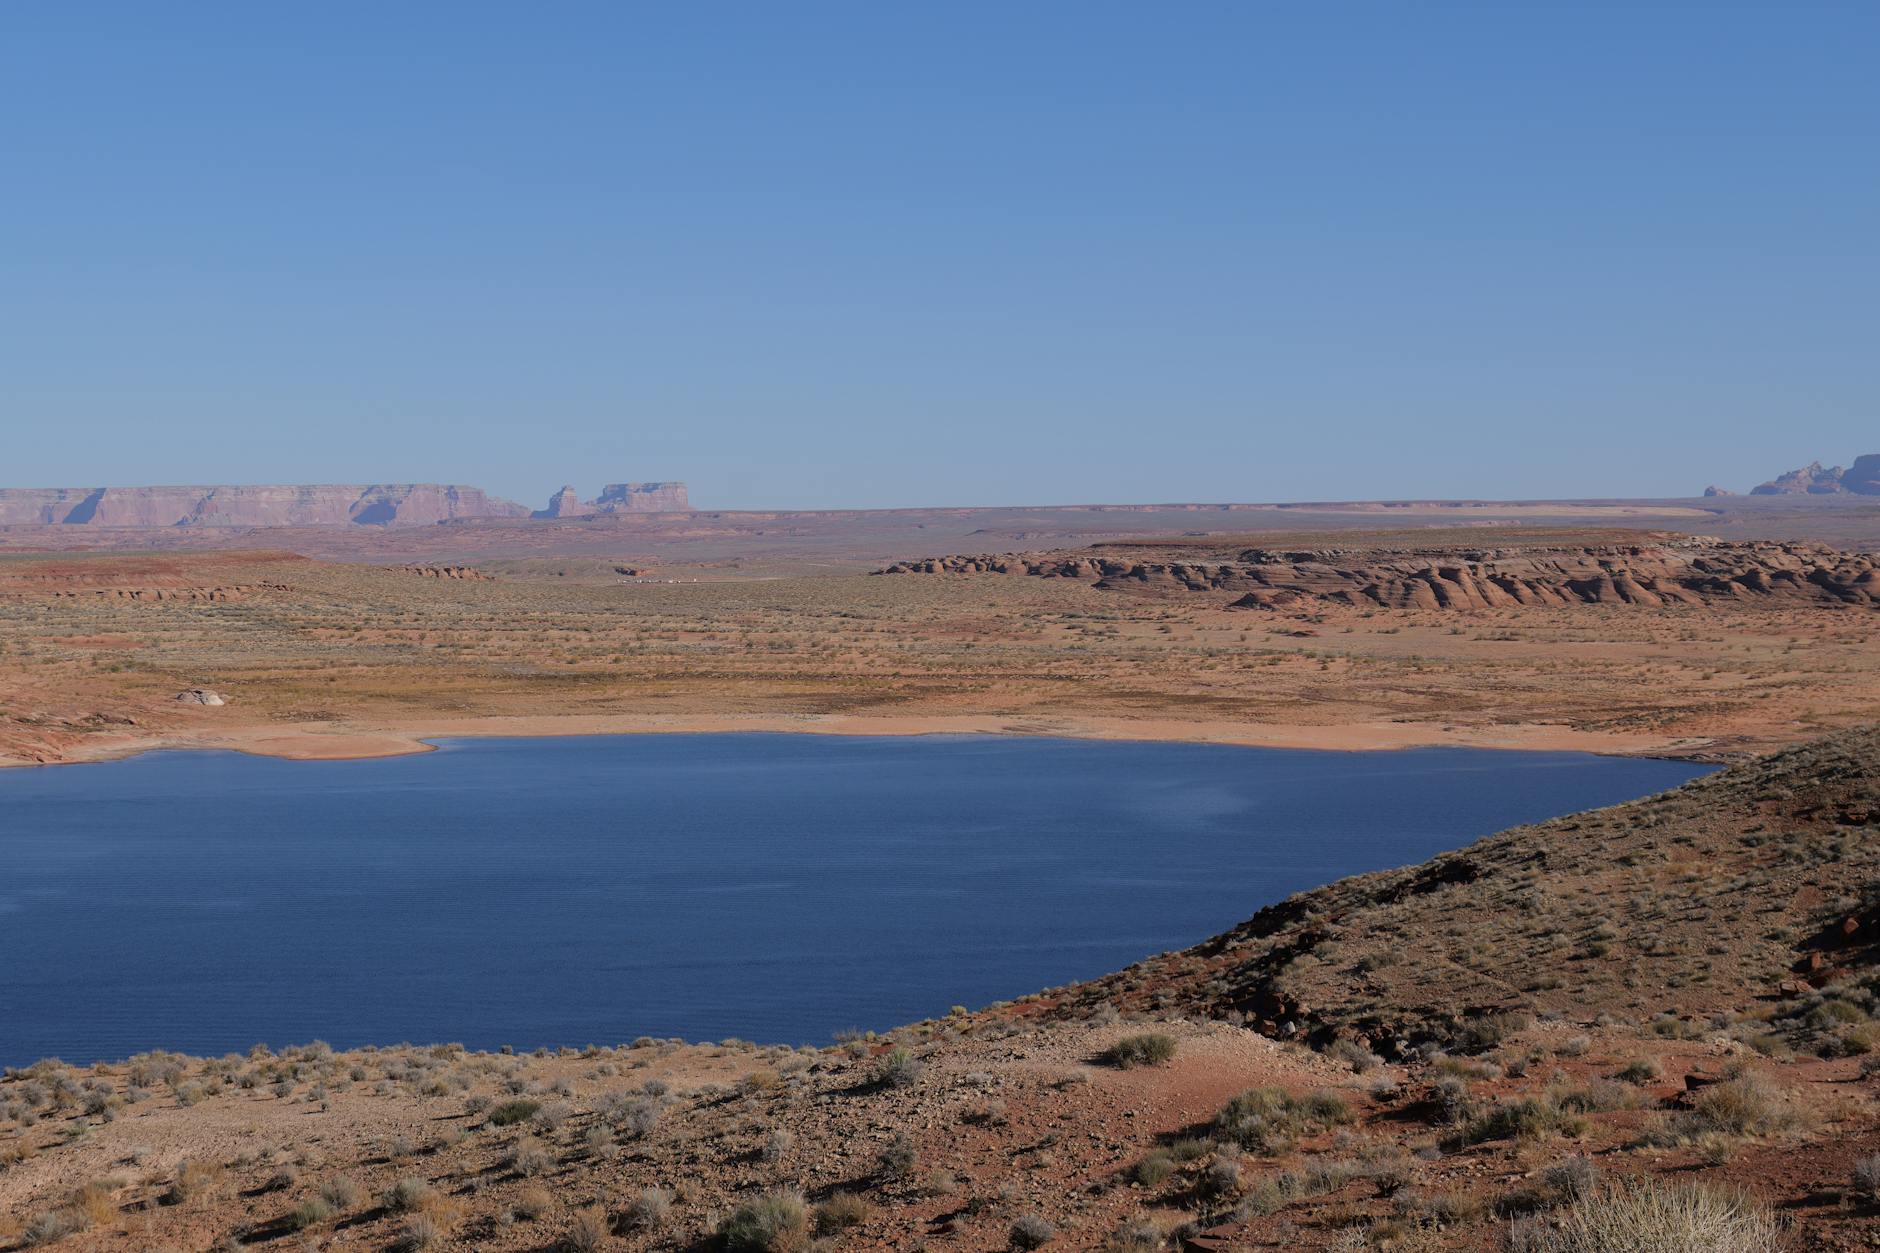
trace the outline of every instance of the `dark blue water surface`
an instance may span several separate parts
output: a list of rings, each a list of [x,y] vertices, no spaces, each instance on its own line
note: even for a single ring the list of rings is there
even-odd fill
[[[642,1034],[823,1043],[843,1027],[883,1027],[1099,974],[1208,937],[1289,893],[1356,872],[1415,862],[1500,828],[1662,791],[1704,772],[1691,764],[1567,754],[1437,750],[1361,754],[992,737],[855,738],[740,734],[450,741],[437,753],[371,762],[296,763],[218,753],[159,753],[111,764],[0,771],[0,1064],[57,1055],[78,1063],[159,1047],[204,1053],[322,1038],[336,1044],[461,1041],[474,1048],[622,1042]]]

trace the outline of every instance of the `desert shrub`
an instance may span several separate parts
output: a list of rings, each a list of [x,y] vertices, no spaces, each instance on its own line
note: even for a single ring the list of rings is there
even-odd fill
[[[1462,1026],[1457,1042],[1458,1046],[1467,1051],[1481,1052],[1494,1048],[1520,1032],[1533,1026],[1532,1015],[1523,1011],[1512,1011],[1493,1014],[1471,1020]]]
[[[1577,1112],[1565,1109],[1557,1101],[1543,1097],[1527,1097],[1498,1103],[1468,1122],[1459,1135],[1462,1143],[1473,1144],[1502,1139],[1539,1139],[1554,1133],[1577,1135],[1586,1130],[1587,1120]]]
[[[331,1219],[336,1212],[333,1206],[322,1198],[314,1197],[300,1203],[286,1216],[285,1225],[292,1230],[303,1230]]]
[[[1443,1122],[1453,1124],[1465,1121],[1470,1104],[1468,1083],[1461,1075],[1443,1075],[1432,1087],[1432,1098]]]
[[[1853,1188],[1858,1195],[1871,1202],[1880,1200],[1880,1154],[1864,1157],[1856,1162],[1852,1174]]]
[[[794,1135],[786,1129],[776,1128],[769,1132],[759,1150],[759,1158],[767,1164],[778,1164],[787,1155],[795,1140]]]
[[[630,1226],[640,1229],[656,1229],[664,1223],[671,1204],[671,1194],[662,1189],[650,1186],[641,1190],[628,1207],[625,1218]]]
[[[1147,1188],[1155,1188],[1165,1183],[1175,1170],[1175,1161],[1167,1151],[1155,1150],[1141,1158],[1131,1169],[1131,1175],[1135,1182]]]
[[[413,1213],[402,1223],[392,1246],[401,1253],[413,1253],[433,1246],[442,1240],[444,1234],[440,1223],[428,1213]]]
[[[1616,1079],[1637,1085],[1641,1085],[1658,1080],[1662,1074],[1662,1068],[1656,1059],[1644,1057],[1631,1060],[1614,1075]]]
[[[1238,1159],[1229,1157],[1218,1157],[1204,1169],[1198,1182],[1198,1190],[1204,1197],[1215,1198],[1230,1197],[1238,1193],[1241,1185],[1241,1165]]]
[[[1019,1216],[1011,1225],[1008,1232],[1011,1247],[1021,1250],[1035,1250],[1050,1242],[1058,1234],[1055,1225],[1036,1213]]]
[[[1245,1190],[1235,1211],[1236,1220],[1243,1221],[1276,1213],[1287,1204],[1290,1198],[1278,1179],[1267,1177],[1257,1181]]]
[[[1525,1237],[1532,1253],[1774,1253],[1781,1245],[1778,1228],[1768,1213],[1744,1194],[1690,1183],[1666,1184],[1647,1179],[1609,1183],[1564,1211],[1555,1230],[1529,1230]]]
[[[1753,1074],[1747,1074],[1702,1089],[1693,1106],[1691,1122],[1698,1129],[1737,1135],[1763,1135],[1787,1129],[1795,1125],[1796,1116],[1785,1100],[1761,1078]]]
[[[603,1209],[596,1204],[576,1211],[563,1241],[564,1246],[572,1253],[592,1253],[605,1247],[610,1233],[610,1225]]]
[[[627,1098],[612,1109],[608,1115],[610,1121],[637,1140],[648,1136],[657,1126],[661,1115],[661,1107],[657,1098],[647,1097]]]
[[[887,1178],[898,1179],[912,1176],[918,1164],[918,1153],[910,1137],[903,1132],[897,1134],[883,1151],[879,1159],[879,1173]]]
[[[614,1133],[608,1126],[598,1124],[588,1128],[583,1137],[583,1142],[588,1151],[595,1156],[604,1158],[612,1155],[615,1151]]]
[[[855,1193],[837,1193],[815,1210],[815,1229],[818,1235],[829,1236],[861,1225],[866,1222],[870,1214],[870,1207],[865,1199]]]
[[[340,1175],[323,1180],[317,1190],[317,1195],[336,1211],[348,1210],[358,1203],[361,1193],[359,1185],[348,1176]]]
[[[542,1174],[553,1168],[555,1161],[554,1154],[540,1141],[526,1135],[504,1156],[504,1164],[520,1176],[531,1177]]]
[[[1105,1247],[1105,1253],[1153,1253],[1161,1247],[1165,1236],[1159,1226],[1147,1218],[1138,1218],[1127,1221],[1114,1233]]]
[[[160,1197],[161,1203],[168,1205],[182,1205],[200,1199],[208,1194],[221,1174],[220,1167],[194,1158],[180,1162],[170,1185]]]
[[[20,1237],[23,1247],[36,1247],[57,1242],[83,1229],[81,1216],[68,1209],[60,1209],[39,1214],[27,1224]]]
[[[801,1242],[808,1225],[808,1208],[801,1195],[793,1192],[774,1192],[738,1207],[720,1226],[718,1234],[727,1253],[779,1253]]]
[[[1592,1195],[1598,1183],[1597,1167],[1590,1158],[1582,1154],[1573,1154],[1540,1172],[1539,1183],[1544,1193],[1556,1204],[1579,1202]]]
[[[531,1187],[520,1192],[511,1206],[511,1211],[516,1217],[531,1221],[538,1220],[547,1214],[553,1207],[553,1198],[546,1190],[539,1187]]]
[[[1125,1036],[1101,1054],[1103,1062],[1124,1069],[1166,1063],[1174,1057],[1178,1046],[1173,1037],[1163,1033],[1150,1032]]]
[[[882,1056],[876,1070],[876,1082],[879,1086],[889,1088],[901,1088],[910,1087],[918,1081],[924,1071],[924,1064],[905,1047],[897,1047]]]
[[[72,1198],[67,1207],[79,1214],[85,1227],[111,1222],[118,1216],[118,1209],[112,1194],[121,1181],[115,1180],[96,1180],[85,1184]]]
[[[435,1195],[434,1189],[424,1180],[414,1177],[407,1177],[399,1180],[383,1195],[383,1203],[388,1210],[399,1213],[415,1212],[423,1208]]]
[[[1172,1142],[1167,1151],[1177,1163],[1185,1164],[1195,1162],[1212,1154],[1217,1151],[1217,1144],[1211,1139],[1189,1137]]]
[[[1383,1064],[1383,1060],[1370,1049],[1358,1041],[1346,1038],[1340,1038],[1332,1043],[1325,1051],[1326,1055],[1349,1065],[1355,1073],[1365,1073]]]
[[[1248,1090],[1231,1099],[1216,1118],[1214,1128],[1219,1137],[1255,1151],[1266,1152],[1301,1134],[1308,1134],[1351,1121],[1352,1115],[1346,1102],[1334,1093],[1322,1092],[1294,1097],[1279,1089],[1257,1088]]]
[[[503,1102],[489,1111],[488,1122],[493,1125],[503,1127],[521,1123],[535,1116],[542,1108],[541,1103],[533,1100],[523,1099],[516,1099]]]

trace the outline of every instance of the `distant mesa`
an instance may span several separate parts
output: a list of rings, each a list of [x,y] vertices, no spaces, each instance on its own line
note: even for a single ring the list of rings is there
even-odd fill
[[[542,512],[489,494],[479,488],[454,484],[146,486],[134,487],[0,488],[0,525],[84,525],[102,528],[269,527],[356,525],[386,527],[423,526],[468,519],[518,519],[640,512],[684,511],[690,508],[683,482],[610,484],[595,502],[580,502],[571,489],[563,489]]]
[[[1784,473],[1751,489],[1751,494],[1761,496],[1788,495],[1835,495],[1848,494],[1880,496],[1880,454],[1867,454],[1859,457],[1848,467],[1824,467],[1818,460],[1804,467]],[[1706,494],[1728,494],[1707,489]]]
[[[606,485],[594,501],[581,501],[573,486],[565,486],[551,497],[546,508],[531,515],[539,519],[569,518],[628,513],[682,512],[691,510],[685,483],[667,480],[666,482],[619,483]]]

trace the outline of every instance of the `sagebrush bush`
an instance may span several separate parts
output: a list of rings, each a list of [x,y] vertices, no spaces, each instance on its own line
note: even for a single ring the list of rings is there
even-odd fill
[[[1016,1219],[1011,1225],[1008,1233],[1011,1247],[1021,1250],[1034,1250],[1042,1247],[1056,1237],[1057,1231],[1053,1224],[1041,1216],[1034,1214],[1026,1214]]]
[[[1334,1093],[1322,1092],[1295,1097],[1279,1089],[1258,1088],[1245,1091],[1231,1099],[1216,1118],[1214,1128],[1217,1136],[1251,1150],[1265,1152],[1277,1148],[1295,1137],[1350,1122],[1353,1117],[1347,1103]]]
[[[1126,1069],[1135,1067],[1162,1064],[1172,1059],[1177,1052],[1177,1044],[1173,1037],[1163,1033],[1141,1033],[1121,1038],[1102,1054],[1102,1059],[1110,1065]]]
[[[503,1102],[490,1110],[487,1121],[493,1125],[501,1127],[519,1124],[535,1116],[542,1108],[540,1102],[526,1099],[518,1099]]]
[[[554,1166],[554,1155],[539,1141],[525,1136],[503,1157],[504,1165],[520,1176],[529,1177],[542,1174]]]
[[[1702,1129],[1738,1135],[1760,1135],[1788,1129],[1796,1124],[1796,1116],[1785,1100],[1765,1081],[1752,1073],[1702,1089],[1693,1106],[1692,1121]]]
[[[627,1209],[626,1218],[629,1225],[639,1229],[656,1229],[664,1223],[671,1204],[671,1194],[657,1187],[648,1187],[641,1190]]]
[[[800,1241],[808,1225],[808,1208],[802,1196],[794,1192],[774,1192],[738,1207],[720,1226],[718,1234],[727,1253],[779,1253]]]
[[[401,1226],[394,1242],[394,1248],[403,1253],[414,1253],[432,1247],[442,1240],[444,1234],[441,1226],[435,1218],[425,1213],[416,1213],[408,1217]]]
[[[876,1071],[876,1081],[881,1087],[898,1088],[909,1087],[916,1083],[924,1072],[924,1064],[905,1047],[897,1047],[882,1056]]]
[[[610,1225],[603,1209],[598,1205],[591,1205],[575,1212],[563,1242],[565,1247],[573,1253],[595,1253],[606,1246],[610,1233]]]
[[[1770,1214],[1743,1193],[1688,1183],[1668,1184],[1646,1179],[1608,1183],[1561,1213],[1557,1228],[1523,1228],[1519,1246],[1530,1253],[1774,1253],[1781,1245],[1779,1229]]]
[[[864,1198],[854,1193],[835,1193],[815,1211],[815,1228],[818,1235],[829,1236],[861,1225],[866,1222],[870,1214],[870,1207]]]
[[[384,1195],[383,1204],[388,1210],[398,1213],[418,1212],[435,1194],[434,1189],[424,1180],[414,1177],[400,1178]]]
[[[1880,1153],[1862,1158],[1856,1162],[1852,1172],[1853,1187],[1856,1193],[1870,1202],[1880,1201]]]
[[[359,1185],[348,1176],[340,1175],[322,1181],[317,1190],[318,1196],[335,1210],[342,1212],[356,1206],[361,1194]]]

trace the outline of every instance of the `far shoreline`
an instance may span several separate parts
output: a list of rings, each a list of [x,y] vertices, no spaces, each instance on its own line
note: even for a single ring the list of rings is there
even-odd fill
[[[1682,737],[1582,731],[1555,724],[1517,723],[1475,726],[1388,722],[1311,725],[1147,719],[1007,715],[889,716],[797,714],[719,715],[533,715],[427,719],[385,725],[345,722],[258,724],[229,729],[92,737],[55,761],[0,756],[0,768],[94,764],[165,751],[227,751],[292,761],[372,760],[436,752],[440,740],[499,738],[565,738],[615,735],[765,733],[855,736],[987,735],[1145,743],[1181,743],[1341,752],[1375,752],[1438,747],[1537,752],[1572,752],[1717,764],[1755,755],[1730,749],[1712,737]]]

